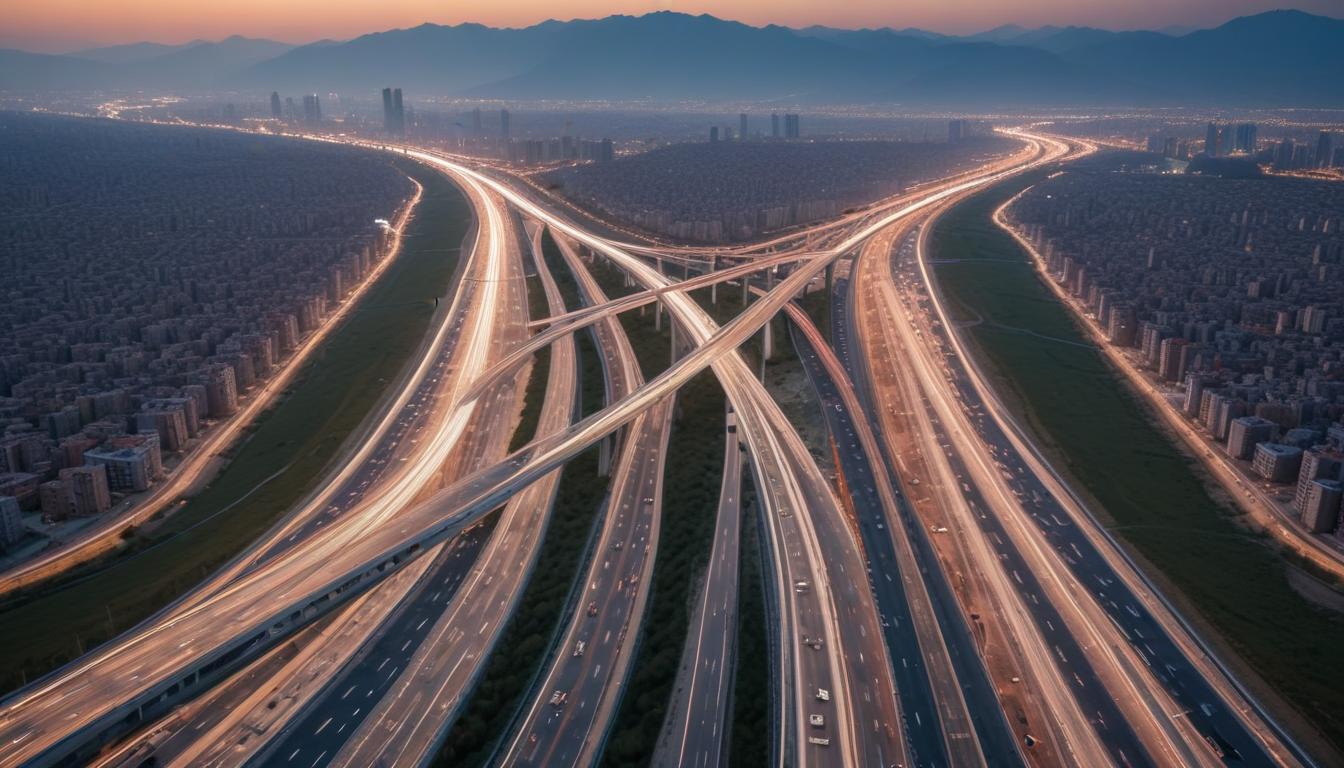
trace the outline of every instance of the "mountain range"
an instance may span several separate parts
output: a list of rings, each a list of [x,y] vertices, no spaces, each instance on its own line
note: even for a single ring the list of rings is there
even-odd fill
[[[469,24],[420,26],[298,46],[240,37],[175,46],[141,43],[53,56],[0,49],[0,90],[116,89],[219,90],[302,92],[370,91],[392,84],[414,94],[502,99],[731,100],[789,103],[878,103],[917,106],[1103,106],[1344,107],[1344,20],[1291,11],[1273,11],[1182,34],[1169,31],[1116,32],[1086,27],[1001,27],[974,35],[950,36],[922,30],[756,27],[710,16],[663,12],[589,20],[551,21],[516,29]]]

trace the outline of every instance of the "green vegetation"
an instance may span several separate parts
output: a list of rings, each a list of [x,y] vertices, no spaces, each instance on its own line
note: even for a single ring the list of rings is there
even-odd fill
[[[476,688],[436,756],[435,766],[474,766],[484,764],[504,736],[548,653],[553,637],[563,617],[563,610],[593,529],[597,511],[608,489],[608,479],[599,476],[597,449],[591,447],[564,467],[551,520],[546,530],[535,570]],[[588,334],[574,335],[582,372],[582,408],[585,415],[597,410],[603,401],[604,391],[600,365],[593,342]]]
[[[137,623],[184,592],[243,549],[314,488],[345,439],[359,427],[421,343],[439,298],[447,291],[458,260],[458,248],[470,226],[471,214],[463,195],[442,174],[407,160],[396,160],[397,166],[424,184],[424,196],[406,234],[401,255],[298,374],[282,399],[255,422],[245,443],[232,452],[230,463],[210,485],[152,531],[130,529],[124,549],[56,580],[15,595],[0,610],[0,685],[11,690]]]
[[[642,637],[623,699],[602,762],[609,766],[637,766],[650,762],[680,665],[698,584],[708,563],[722,477],[725,397],[712,371],[703,371],[681,389],[666,458],[661,528]]]
[[[763,557],[754,488],[751,473],[744,470],[742,502],[744,511],[741,534],[739,572],[739,611],[729,764],[736,766],[765,765],[771,756],[773,726],[771,722],[770,655],[763,575]]]
[[[1056,301],[1014,241],[991,222],[991,214],[998,205],[1036,178],[1002,184],[964,202],[942,219],[933,233],[933,252],[941,261],[936,270],[945,294],[962,317],[989,321],[972,325],[967,335],[1005,396],[1016,401],[1060,469],[1068,472],[1100,505],[1112,529],[1196,615],[1280,697],[1337,749],[1344,747],[1344,668],[1334,662],[1335,650],[1344,645],[1344,617],[1305,600],[1288,582],[1289,563],[1270,538],[1243,525],[1238,511],[1215,498],[1197,465],[1153,422],[1155,418],[1094,348],[1049,340],[1086,341],[1068,310]]]
[[[516,451],[532,440],[535,434],[546,392],[550,363],[550,348],[546,347],[540,350],[534,355],[527,385],[524,394],[525,400],[519,423],[509,444],[509,452]],[[534,320],[549,316],[549,306],[545,296],[544,287],[538,277],[534,274],[527,278],[527,291],[529,306],[529,317]]]
[[[664,493],[660,534],[642,634],[621,705],[612,728],[603,758],[605,766],[647,765],[653,753],[679,667],[690,619],[693,591],[708,562],[722,473],[724,394],[712,372],[703,371],[680,390],[665,465],[664,488],[677,490]],[[671,322],[665,315],[661,332],[655,329],[652,306],[642,314],[635,310],[619,317],[647,379],[661,373],[670,364]],[[625,286],[621,271],[601,258],[590,270],[609,298],[624,296],[639,289]]]

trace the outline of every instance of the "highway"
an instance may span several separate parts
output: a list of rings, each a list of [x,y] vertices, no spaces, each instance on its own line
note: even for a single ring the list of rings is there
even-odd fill
[[[332,685],[326,703],[309,713],[304,724],[294,727],[283,745],[271,749],[270,755],[323,754],[328,765],[389,765],[427,762],[480,677],[530,577],[550,515],[560,474],[553,471],[509,500],[483,552],[457,593],[445,592],[452,599],[445,609],[421,619],[406,631],[389,633],[398,646],[381,655],[372,652],[350,676],[361,675],[386,687],[362,706],[364,718],[344,717],[349,707],[342,698],[355,682],[338,681]],[[553,347],[546,392],[538,418],[536,436],[551,434],[569,424],[576,410],[576,361],[572,339],[563,339]],[[564,304],[536,244],[540,233],[534,226],[530,243],[531,255],[551,312],[564,312]],[[319,746],[311,734],[331,717],[353,727],[341,735],[339,727]],[[403,643],[402,638],[415,639],[422,630],[425,636],[416,643]]]
[[[652,760],[654,766],[690,766],[708,768],[726,764],[732,717],[730,707],[736,657],[736,637],[739,618],[738,605],[740,536],[743,512],[741,498],[742,455],[745,450],[738,437],[735,415],[730,411],[726,414],[723,474],[710,558],[692,616],[675,688]]]
[[[549,666],[532,693],[532,700],[500,755],[503,765],[590,765],[596,762],[620,703],[636,649],[649,594],[652,571],[659,538],[663,493],[662,480],[674,401],[669,396],[631,422],[621,443],[610,489],[601,514],[602,527],[586,573],[559,644],[551,649]],[[612,398],[619,399],[644,383],[637,358],[619,321],[611,316],[594,327]],[[557,243],[587,305],[607,304],[607,298],[566,238],[557,237]]]
[[[1192,723],[1198,737],[1210,750],[1254,764],[1311,764],[1310,760],[1244,693],[1202,643],[1101,528],[1031,442],[1017,420],[998,399],[973,358],[965,350],[959,333],[944,334],[948,360],[960,369],[953,391],[988,415],[977,424],[1001,456],[1018,463],[1018,498],[1030,497],[1039,510],[1030,520],[1055,552],[1057,564],[1068,569],[1093,597],[1107,618],[1094,623],[1116,628],[1143,663],[1143,672],[1154,677],[1176,703],[1182,721]],[[918,278],[927,289],[933,311],[928,314],[945,328],[953,328],[929,267],[925,238],[920,238],[916,255]]]
[[[874,350],[868,360],[877,367],[894,357],[916,362],[906,369],[906,396],[887,401],[891,412],[921,417],[922,454],[931,455],[955,476],[943,475],[943,484],[961,483],[967,499],[995,514],[961,515],[955,536],[971,538],[977,528],[992,539],[993,554],[979,562],[1001,561],[1026,598],[1038,632],[1049,637],[1062,670],[1074,676],[1073,695],[1088,712],[1101,705],[1089,719],[1106,748],[1120,761],[1147,759],[1194,764],[1216,762],[1219,754],[1267,757],[1237,722],[1223,722],[1205,731],[1186,724],[1220,716],[1218,696],[1190,698],[1189,663],[1162,653],[1161,626],[1150,622],[1110,569],[1091,570],[1100,558],[1069,512],[1059,508],[1043,483],[1032,484],[1023,463],[1007,453],[1017,449],[1001,434],[995,434],[979,400],[968,398],[969,378],[956,370],[960,358],[942,350],[938,340],[947,320],[940,305],[932,312],[915,298],[903,306],[894,286],[911,278],[865,274],[855,282],[869,289],[858,291],[861,306],[866,294],[896,302],[885,307],[870,299],[870,315],[897,331],[900,347]],[[1049,706],[1075,756],[1094,755],[1079,722],[1066,726],[1067,702],[1060,701],[1050,671],[1034,663],[1039,697],[1055,700]],[[1031,643],[1029,627],[1015,625],[1013,635]],[[883,338],[872,326],[856,335],[861,339]],[[929,285],[925,262],[918,258],[918,276]],[[1124,689],[1134,693],[1115,702],[1110,691]],[[1124,726],[1119,717],[1144,734],[1141,738]],[[1075,582],[1067,584],[1063,572],[1072,571]],[[1032,533],[1048,542],[1044,547],[1032,538]],[[922,253],[923,233],[915,243]],[[880,268],[884,258],[869,263]],[[976,486],[974,494],[963,478]]]
[[[1083,756],[1105,753],[1088,721],[1094,710],[1082,711],[1055,665],[1053,647],[1037,631],[1036,626],[1057,627],[1060,641],[1071,639],[1053,611],[1033,623],[1028,617],[1033,608],[1045,612],[1025,564],[1009,570],[999,567],[998,542],[1005,540],[1000,530],[982,531],[981,525],[991,525],[995,519],[978,511],[988,508],[981,495],[963,481],[967,475],[954,455],[949,455],[941,429],[924,404],[928,395],[913,378],[915,355],[894,312],[895,275],[889,271],[895,242],[909,242],[914,230],[900,230],[874,240],[859,257],[850,285],[854,327],[850,333],[863,352],[882,432],[902,476],[908,478],[912,504],[924,527],[935,532],[936,548],[948,564],[968,621],[976,627],[981,650],[1002,699],[1001,705],[1016,723],[1017,740],[1024,746],[1028,735],[1033,739],[1032,753],[1043,753],[1042,763],[1078,764]],[[1104,718],[1121,722],[1113,704],[1097,701]],[[1127,749],[1138,749],[1132,736],[1124,741]]]
[[[983,765],[988,762],[962,690],[972,683],[961,683],[959,670],[951,658],[952,644],[944,638],[938,617],[899,512],[896,492],[882,465],[877,441],[845,369],[805,312],[793,302],[787,308],[795,351],[813,386],[830,432],[846,494],[868,561],[868,581],[881,610],[884,637],[893,661],[915,763],[921,765]],[[996,707],[979,714],[998,762],[1008,762],[1017,754]]]
[[[513,493],[517,485],[531,482],[629,420],[751,335],[780,307],[784,299],[771,297],[755,302],[742,315],[658,377],[628,397],[549,440],[543,440],[508,461],[435,495],[429,502],[401,515],[402,527],[336,523],[300,554],[285,553],[234,585],[165,624],[118,643],[118,652],[100,651],[73,664],[56,676],[82,676],[86,682],[76,690],[96,689],[88,704],[58,726],[55,717],[43,716],[49,706],[54,715],[71,712],[62,702],[70,694],[58,680],[47,679],[11,699],[0,713],[0,729],[9,734],[18,755],[53,755],[78,746],[83,734],[105,727],[137,709],[154,692],[175,691],[177,670],[208,667],[210,661],[255,648],[266,627],[300,619],[284,602],[293,593],[290,604],[319,606],[332,589],[348,583],[355,587],[399,556],[407,540],[429,540],[457,532]],[[827,263],[819,260],[789,276],[780,287],[782,298],[799,288]],[[825,656],[836,669],[834,621],[820,621],[826,651],[812,658]],[[329,556],[355,563],[345,573],[366,574],[352,583],[330,568]],[[954,186],[892,215],[904,216],[954,192]],[[787,649],[803,645],[792,624],[782,630]],[[447,429],[460,433],[463,406],[451,411]],[[894,695],[865,698],[874,705],[894,708]],[[845,719],[841,721],[842,755],[852,749]],[[833,680],[826,679],[837,692],[838,711],[847,707],[848,698]],[[170,632],[188,639],[166,649],[161,645]],[[890,755],[898,751],[889,735],[878,734],[889,742],[878,750]],[[510,202],[545,216],[545,212],[514,196]],[[795,733],[807,733],[800,714],[785,721],[797,723]],[[896,717],[871,720],[892,731]],[[208,636],[216,639],[212,647],[203,647],[194,640]],[[890,675],[885,662],[875,679]],[[464,178],[469,189],[475,181],[468,171]],[[447,509],[461,510],[462,514],[445,517]],[[198,680],[194,673],[185,679],[188,686]],[[484,281],[487,291],[499,281]],[[264,600],[250,599],[252,594],[267,595]],[[509,191],[494,187],[503,196],[510,197]],[[820,554],[809,547],[815,563]],[[492,221],[489,232],[502,225]]]
[[[721,328],[685,291],[718,282],[731,267],[679,286],[624,244],[592,234],[519,186],[426,151],[406,153],[447,172],[464,188],[479,216],[476,240],[452,305],[441,316],[423,357],[332,479],[248,552],[142,626],[17,693],[0,705],[1,764],[47,764],[86,751],[107,733],[159,716],[186,690],[203,690],[244,661],[243,671],[161,732],[174,753],[204,764],[257,760],[355,766],[425,762],[469,693],[529,575],[563,462],[611,435],[622,432],[602,528],[562,638],[498,759],[506,764],[585,765],[597,762],[635,655],[657,544],[667,437],[676,390],[704,368],[712,368],[726,392],[738,432],[724,441],[733,470],[745,445],[765,516],[774,638],[772,763],[779,765],[969,765],[1004,760],[1003,725],[988,714],[986,674],[1014,731],[1013,754],[1032,764],[1216,764],[1222,758],[1293,764],[1294,758],[1189,638],[1020,435],[958,344],[927,268],[923,239],[943,207],[998,179],[1063,158],[1071,149],[1046,137],[1022,135],[1029,152],[921,190],[826,230],[825,247],[764,256],[791,265],[776,285]],[[714,765],[725,755],[726,731],[692,724],[724,721],[732,666],[739,470],[724,478],[714,550],[685,658],[693,680],[679,688],[659,760]],[[850,499],[843,503],[737,349],[781,310],[798,320],[803,361],[826,408]],[[831,264],[857,252],[847,300],[854,310],[844,334],[863,357],[857,387],[789,301]],[[687,351],[666,370],[645,382],[615,314],[651,301],[665,306]],[[534,441],[505,457],[520,405],[522,358],[541,339],[553,344],[550,384]],[[593,326],[608,375],[607,407],[574,423],[572,332]],[[532,218],[530,243],[553,315],[529,341],[516,215]],[[565,311],[536,252],[541,225],[552,230],[590,308]],[[624,271],[644,292],[608,302],[584,266],[575,244]],[[268,696],[242,695],[262,671],[290,703],[238,754],[226,750],[266,707]],[[883,478],[883,453],[913,495],[904,514],[898,489]],[[985,657],[981,672],[964,658],[966,626]],[[929,540],[962,615],[929,569]],[[184,743],[184,722],[207,734]],[[298,630],[296,651],[276,643]],[[493,528],[478,524],[503,506]]]

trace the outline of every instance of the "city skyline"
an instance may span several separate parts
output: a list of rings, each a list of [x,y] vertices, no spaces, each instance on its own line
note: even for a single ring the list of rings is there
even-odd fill
[[[0,47],[43,53],[69,53],[91,48],[147,42],[169,45],[218,40],[237,35],[303,45],[323,40],[341,41],[372,33],[429,24],[450,25],[470,23],[507,28],[522,28],[550,21],[595,19],[613,15],[639,15],[661,11],[703,14],[756,26],[919,29],[950,35],[972,35],[1008,25],[1030,28],[1045,26],[1079,26],[1115,30],[1187,31],[1212,27],[1236,17],[1273,10],[1290,9],[1339,18],[1344,12],[1334,0],[1300,0],[1287,4],[1273,0],[1190,0],[1178,5],[1151,0],[1117,6],[1102,0],[1029,0],[1025,3],[1002,0],[961,0],[951,3],[915,0],[896,11],[878,0],[860,0],[837,9],[802,0],[768,4],[754,0],[702,0],[691,2],[610,2],[606,0],[580,0],[561,15],[531,0],[509,0],[486,9],[447,12],[426,1],[401,0],[389,6],[295,0],[280,5],[253,0],[202,9],[162,0],[136,0],[111,6],[84,0],[59,0],[53,3],[26,3],[10,11],[5,31],[0,32]]]

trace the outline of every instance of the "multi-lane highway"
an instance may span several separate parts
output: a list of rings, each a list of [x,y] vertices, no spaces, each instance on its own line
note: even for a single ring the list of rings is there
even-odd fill
[[[450,175],[478,214],[475,242],[421,356],[327,482],[248,551],[143,625],[10,697],[0,707],[0,764],[47,764],[89,754],[104,741],[151,722],[138,738],[107,755],[108,765],[159,756],[189,764],[424,765],[472,691],[530,576],[564,462],[616,434],[611,486],[599,529],[541,673],[493,759],[506,765],[591,765],[598,761],[636,657],[657,549],[667,440],[677,390],[703,369],[715,372],[731,406],[714,543],[655,760],[661,765],[718,765],[727,753],[735,641],[741,460],[749,461],[763,517],[772,621],[772,763],[778,765],[1215,764],[1222,758],[1289,765],[1298,759],[1094,525],[994,398],[948,322],[925,258],[925,235],[944,208],[990,183],[1066,157],[1074,148],[1047,137],[1017,134],[1025,149],[808,230],[724,253],[621,242],[583,227],[564,206],[523,181],[436,152],[399,150]],[[825,412],[839,462],[838,490],[738,350],[782,310],[795,322],[797,350]],[[647,382],[616,314],[654,302],[667,311],[684,353]],[[791,300],[837,261],[852,257],[852,272],[840,282],[836,354]],[[776,267],[783,268],[735,319],[721,327],[687,292]],[[573,333],[592,327],[606,376],[607,406],[576,422]],[[532,442],[505,456],[520,410],[525,362],[543,344],[552,348],[546,395]],[[565,308],[541,252],[542,228],[550,230],[587,306]],[[584,259],[607,259],[641,290],[609,301]],[[528,319],[522,252],[530,252],[552,316]],[[662,270],[669,262],[704,273],[679,283]],[[170,707],[201,693],[205,696],[160,721]]]
[[[653,758],[654,765],[707,767],[725,765],[731,724],[731,701],[738,621],[738,583],[741,521],[743,511],[741,500],[742,455],[745,450],[738,437],[735,415],[730,411],[726,414],[723,474],[710,559],[692,615],[675,689]]]
[[[641,629],[660,532],[664,464],[674,402],[668,397],[630,423],[620,444],[610,490],[601,513],[602,527],[575,600],[570,606],[567,628],[552,651],[549,666],[533,690],[532,697],[501,755],[505,765],[586,766],[596,762],[624,692]],[[599,353],[603,358],[611,399],[623,398],[645,381],[633,348],[619,321],[609,317],[595,327]],[[607,304],[607,297],[566,238],[560,237],[557,243],[585,301],[589,305]]]

